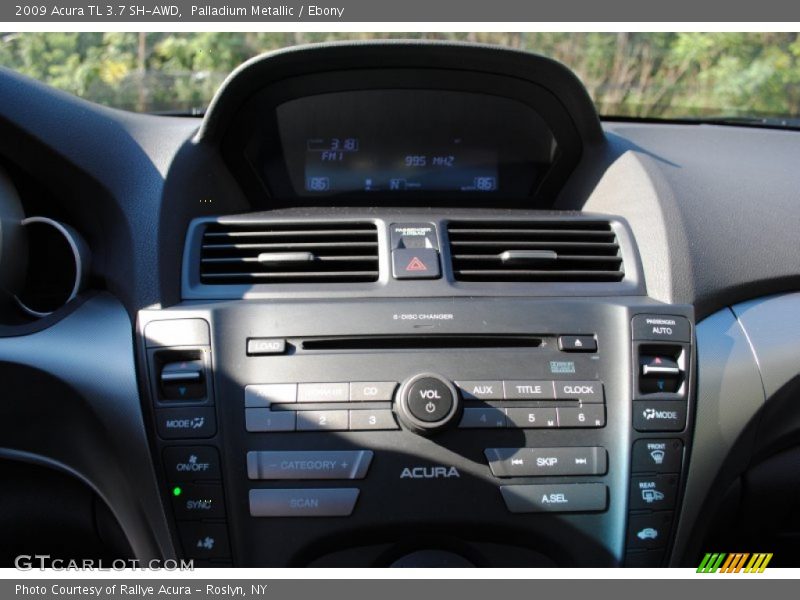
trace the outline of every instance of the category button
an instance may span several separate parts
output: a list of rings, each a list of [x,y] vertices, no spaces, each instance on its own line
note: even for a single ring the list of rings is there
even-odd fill
[[[220,471],[219,455],[215,447],[208,446],[182,446],[165,448],[163,457],[167,481],[183,481],[217,479],[221,478]]]
[[[556,398],[560,400],[566,399],[579,400],[583,403],[603,403],[604,399],[603,384],[598,381],[555,381]]]
[[[466,400],[502,400],[504,397],[503,381],[485,380],[480,381],[465,381],[455,382],[456,387],[460,390],[462,398]]]
[[[348,516],[352,513],[359,495],[359,490],[352,488],[325,488],[323,489],[252,489],[249,493],[250,515],[254,517],[305,517]]]
[[[501,486],[500,491],[509,511],[513,513],[556,512],[578,512],[601,511],[605,510],[607,506],[607,489],[605,485],[600,483],[586,483],[584,484],[547,484],[513,485]]]
[[[395,390],[397,386],[397,382],[350,382],[350,401],[392,401]]]
[[[366,475],[373,457],[373,452],[368,450],[357,451],[252,451],[247,453],[247,465],[248,477],[253,480],[298,480],[321,479],[363,479]]]
[[[504,381],[504,394],[506,399],[528,399],[551,400],[556,398],[554,387],[554,381]]]
[[[635,442],[633,446],[632,457],[632,469],[633,473],[640,472],[676,473],[680,471],[682,459],[683,444],[681,440],[675,439],[642,439]]]
[[[303,383],[298,385],[298,394],[297,398],[298,402],[345,402],[349,400],[350,387],[348,383],[343,382],[341,383]]]
[[[656,475],[651,477],[645,476],[634,476],[631,481],[630,500],[630,510],[636,510],[641,509],[660,510],[673,508],[675,503],[678,481],[678,475]]]
[[[493,474],[497,477],[555,476],[578,475],[597,475],[604,474],[607,469],[607,455],[605,449],[600,447],[571,447],[567,448],[491,448],[484,451]]]

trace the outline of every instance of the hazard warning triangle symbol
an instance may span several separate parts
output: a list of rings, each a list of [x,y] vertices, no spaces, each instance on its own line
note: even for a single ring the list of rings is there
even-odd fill
[[[426,265],[417,257],[413,257],[406,267],[405,271],[427,271],[428,269]]]

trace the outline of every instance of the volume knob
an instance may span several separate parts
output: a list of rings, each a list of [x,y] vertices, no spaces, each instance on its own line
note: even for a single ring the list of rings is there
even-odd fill
[[[420,433],[432,432],[446,427],[454,420],[460,411],[460,405],[458,393],[450,382],[436,374],[424,373],[407,380],[400,391],[398,412],[401,419],[407,427]]]

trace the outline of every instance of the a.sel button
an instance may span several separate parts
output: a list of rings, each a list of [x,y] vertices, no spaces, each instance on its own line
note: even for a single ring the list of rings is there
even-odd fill
[[[600,447],[563,447],[559,448],[489,448],[484,451],[493,474],[498,477],[551,476],[580,475],[597,475],[604,474],[607,469],[607,457],[605,449]]]
[[[656,475],[651,477],[645,476],[634,476],[631,481],[630,496],[630,510],[644,509],[659,510],[674,508],[678,482],[678,475]]]
[[[686,424],[686,401],[659,401],[633,401],[633,424],[635,429],[639,431],[682,431]]]
[[[672,512],[668,511],[660,511],[647,514],[631,515],[628,527],[627,545],[628,549],[653,549],[665,547],[669,538],[672,516]]]
[[[192,559],[228,558],[230,554],[227,525],[219,523],[184,522],[177,525],[185,557]]]
[[[165,409],[156,410],[157,429],[160,437],[166,439],[207,438],[212,437],[216,432],[216,426],[214,409],[209,407]]]
[[[556,398],[560,400],[565,399],[570,399],[579,400],[584,403],[604,403],[603,384],[598,381],[555,381]]]
[[[189,484],[181,487],[181,493],[172,497],[176,519],[180,520],[191,519],[224,518],[225,514],[222,490],[221,485],[203,485]]]
[[[601,511],[605,510],[607,506],[607,490],[605,485],[600,483],[586,483],[582,484],[541,484],[500,486],[500,491],[509,511],[513,513],[552,512],[568,512]]]
[[[359,490],[352,488],[326,488],[322,489],[252,489],[249,493],[249,504],[251,517],[313,517],[336,516],[349,516],[352,512],[358,498]]]
[[[681,440],[675,439],[642,439],[634,442],[632,454],[632,469],[633,473],[640,472],[678,473],[681,466],[683,445]]]
[[[211,479],[220,479],[220,471],[219,456],[216,448],[208,446],[182,446],[180,447],[169,447],[164,450],[164,462],[166,474],[168,481],[185,481]]]

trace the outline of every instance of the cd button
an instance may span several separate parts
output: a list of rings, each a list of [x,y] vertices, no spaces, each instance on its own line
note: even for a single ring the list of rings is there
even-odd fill
[[[397,382],[350,382],[350,401],[392,401],[394,393],[397,386]]]

